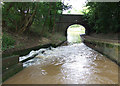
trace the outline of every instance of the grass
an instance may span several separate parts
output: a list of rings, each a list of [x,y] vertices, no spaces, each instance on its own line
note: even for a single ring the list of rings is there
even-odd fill
[[[2,49],[3,51],[10,48],[14,48],[15,40],[11,37],[13,36],[8,35],[7,33],[3,33],[2,40]]]

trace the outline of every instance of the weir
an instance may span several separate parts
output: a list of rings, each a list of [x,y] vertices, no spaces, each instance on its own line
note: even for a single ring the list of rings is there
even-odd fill
[[[8,57],[13,55],[25,55],[29,53],[32,50],[42,51],[42,53],[40,52],[36,54],[35,55],[32,59],[28,59],[23,61],[23,66],[22,63],[18,61],[18,56],[17,57],[16,59],[17,63],[13,64],[12,65],[12,66],[17,65],[16,68],[12,67],[10,72],[5,68],[9,68],[9,62],[11,66],[11,63],[8,61],[12,61],[13,57],[11,57],[11,60],[7,61],[7,66],[4,67],[4,71],[3,80],[5,81],[4,84],[118,84],[118,71],[119,65],[115,64],[120,62],[120,61],[117,61],[117,57],[118,55],[119,57],[120,53],[119,47],[112,50],[110,46],[110,50],[107,44],[104,45],[94,42],[90,40],[89,41],[82,36],[82,40],[85,44],[82,43],[64,46],[59,47],[55,48],[45,49],[45,48],[49,46],[44,46],[43,52],[40,48],[42,48],[41,46],[37,46],[32,48],[20,50],[10,53],[4,52],[3,55]],[[67,36],[67,30],[70,25],[77,24],[81,25],[85,27],[85,34],[88,35],[91,31],[90,27],[88,26],[87,21],[84,21],[83,16],[84,15],[61,15],[59,22],[56,22],[56,32],[62,33],[63,35]],[[116,55],[116,57],[113,57],[112,54],[109,55],[110,52],[115,52],[113,55]],[[15,68],[21,70],[13,71]],[[114,61],[117,62],[116,63],[112,62],[110,59]],[[92,49],[94,49],[100,52],[97,52]],[[58,43],[57,46],[62,44]],[[103,55],[99,53],[103,53],[105,55]],[[16,73],[18,73],[14,76],[12,76]],[[111,57],[110,58],[109,60],[107,57]],[[103,47],[107,48],[105,49],[105,51]],[[54,46],[56,47],[56,45],[52,45]],[[85,46],[88,45],[89,47]],[[8,73],[12,72],[11,73],[11,74]],[[24,67],[25,69],[22,68]]]
[[[78,43],[80,44],[75,44],[66,46],[56,47],[58,48],[45,49],[44,48],[37,51],[42,51],[44,50],[44,53],[39,53],[35,58],[23,63],[23,66],[26,67],[26,68],[17,74],[5,81],[4,84],[117,84],[118,82],[118,65],[117,65],[113,62],[101,54],[88,47],[82,43]]]
[[[46,85],[53,84],[81,84],[85,85],[92,84],[99,86],[100,84],[104,85],[108,84],[112,86],[112,85],[119,86],[120,84],[120,78],[119,80],[120,74],[120,38],[118,38],[120,34],[120,13],[119,15],[120,9],[119,10],[120,4],[116,2],[105,3],[93,2],[88,2],[84,0],[60,0],[55,2],[52,0],[43,1],[37,0],[33,0],[29,3],[23,2],[19,3],[15,1],[16,2],[9,2],[2,0],[0,8],[2,9],[1,19],[2,24],[0,24],[3,28],[0,34],[2,45],[1,44],[2,56],[1,68],[0,76],[2,76],[2,86],[25,85],[39,85],[48,84]],[[76,32],[77,34],[76,36],[73,32],[67,33],[68,27],[75,24],[81,25],[85,28],[84,34],[86,35],[82,35]],[[85,6],[81,7],[83,3]],[[76,14],[70,14],[72,13],[78,13]]]

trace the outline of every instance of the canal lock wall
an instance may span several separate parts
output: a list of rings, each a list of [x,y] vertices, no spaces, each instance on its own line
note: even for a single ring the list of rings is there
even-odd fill
[[[83,35],[81,36],[83,43],[84,43],[89,47],[97,51],[106,56],[120,66],[120,44],[117,40],[117,42],[109,41],[104,40],[96,39],[93,38],[88,36]]]
[[[37,50],[41,48],[47,48],[51,46],[52,47],[56,47],[61,45],[67,40],[64,40],[60,42],[55,44],[50,44],[52,43],[40,45],[29,48],[19,48],[15,50],[14,49],[10,50],[9,50],[2,52],[2,82],[3,82],[14,75],[19,72],[23,69],[23,63],[19,61],[19,57],[22,56],[26,55],[30,53],[30,51],[35,50]],[[26,61],[27,61],[35,57],[30,57],[30,58],[23,60]]]
[[[66,40],[64,41],[59,43],[53,44],[48,44],[36,46],[31,48],[23,49],[19,48],[18,50],[9,50],[9,52],[7,51],[2,53],[2,81],[4,81],[8,79],[10,77],[14,75],[18,72],[22,70],[23,69],[23,65],[22,62],[19,62],[19,57],[22,56],[29,54],[29,52],[33,50],[37,50],[41,48],[46,48],[51,47],[49,46],[55,47],[59,46],[65,42]],[[81,36],[82,40],[86,45],[95,50],[101,53],[109,58],[113,61],[117,63],[119,66],[120,64],[120,43],[116,42],[116,43],[111,42],[107,42],[102,40],[91,39],[86,36],[82,35],[84,36]]]
[[[10,77],[11,76],[12,76],[23,69],[23,65],[20,61],[19,63],[19,55],[14,55],[10,56],[7,57],[3,58],[2,59],[2,81],[4,81]]]

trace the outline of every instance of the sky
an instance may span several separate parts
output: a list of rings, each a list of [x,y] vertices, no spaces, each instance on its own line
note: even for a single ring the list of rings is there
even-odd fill
[[[70,14],[80,14],[80,10],[84,9],[83,8],[84,5],[85,7],[85,4],[86,0],[61,0],[64,1],[64,5],[65,4],[69,3],[67,4],[72,5],[72,9],[71,9],[64,11],[63,10],[63,14],[68,14],[68,11],[71,11]]]

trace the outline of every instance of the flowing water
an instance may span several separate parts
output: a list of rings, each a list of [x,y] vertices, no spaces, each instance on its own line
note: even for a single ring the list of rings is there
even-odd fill
[[[46,49],[41,49],[36,52],[39,53],[35,58],[28,61],[24,63],[24,67],[25,67],[22,71],[18,73],[3,83],[6,84],[118,84],[118,66],[113,62],[101,54],[95,51],[88,47],[84,44],[82,43],[78,43],[80,44],[74,44],[66,46],[61,46],[56,48]],[[21,58],[22,60],[22,57]]]
[[[32,56],[36,54],[38,54],[35,58],[23,63],[23,65],[25,68],[20,72],[15,75],[3,83],[6,84],[118,84],[118,65],[117,65],[106,57],[99,53],[88,47],[84,44],[83,43],[79,43],[77,42],[81,42],[80,35],[84,33],[85,32],[81,30],[77,31],[76,30],[80,28],[78,28],[73,31],[70,29],[67,31],[69,32],[68,35],[67,40],[68,38],[68,42],[74,42],[79,44],[73,44],[65,46],[61,46],[56,48],[52,48],[42,49],[35,51],[31,51],[29,55],[21,57],[20,56],[20,61],[21,61]]]

